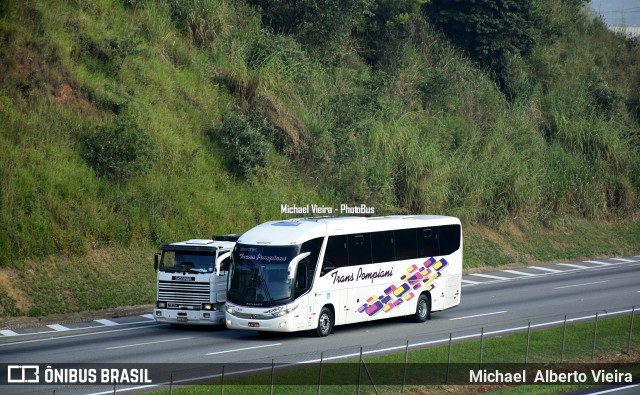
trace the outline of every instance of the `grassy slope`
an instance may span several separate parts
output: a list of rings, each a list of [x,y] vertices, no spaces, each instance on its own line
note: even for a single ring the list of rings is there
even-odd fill
[[[544,6],[553,26],[566,27],[557,38],[545,40],[528,61],[515,60],[514,69],[526,91],[515,103],[508,103],[484,73],[448,45],[437,33],[425,28],[408,48],[405,62],[392,73],[372,69],[347,47],[334,64],[324,64],[307,55],[291,38],[275,36],[260,27],[259,13],[234,2],[202,1],[199,12],[162,2],[104,0],[91,2],[14,2],[0,5],[0,245],[0,315],[38,315],[154,302],[154,281],[150,258],[158,244],[216,233],[241,231],[263,221],[280,217],[280,203],[333,205],[345,203],[373,205],[380,214],[414,212],[444,213],[461,216],[467,229],[465,241],[467,267],[639,252],[640,163],[637,110],[640,75],[636,69],[640,49],[583,16],[577,17],[553,1]],[[152,154],[147,171],[118,182],[97,175],[82,154],[82,143],[88,132],[126,115],[151,140]],[[230,169],[230,154],[211,131],[236,114],[257,114],[272,126],[266,168],[247,178]]]

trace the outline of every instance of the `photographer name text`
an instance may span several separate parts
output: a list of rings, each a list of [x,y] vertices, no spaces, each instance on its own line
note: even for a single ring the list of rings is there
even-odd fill
[[[322,206],[315,204],[298,205],[294,204],[293,205],[287,204],[281,204],[280,206],[281,214],[333,214],[337,213],[342,214],[375,214],[375,208],[364,204],[356,205],[340,204],[339,208],[334,207]]]
[[[527,383],[550,384],[581,384],[585,383],[606,384],[611,384],[632,383],[633,379],[632,374],[627,372],[619,372],[616,368],[613,372],[602,369],[585,372],[571,371],[573,372],[556,372],[549,369],[530,371],[523,370],[516,372],[502,372],[498,370],[490,370],[469,370],[469,382],[486,384],[490,383],[495,384]]]

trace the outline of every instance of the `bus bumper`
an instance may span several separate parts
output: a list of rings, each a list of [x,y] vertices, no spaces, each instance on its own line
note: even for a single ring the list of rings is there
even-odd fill
[[[292,332],[306,329],[306,327],[302,327],[298,328],[294,327],[294,319],[290,316],[286,316],[269,319],[252,319],[240,318],[227,313],[225,319],[226,325],[229,329],[252,330],[271,332]]]

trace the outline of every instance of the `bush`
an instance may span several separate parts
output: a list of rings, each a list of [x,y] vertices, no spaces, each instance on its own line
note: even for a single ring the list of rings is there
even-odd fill
[[[21,315],[21,311],[17,306],[16,302],[4,289],[0,287],[0,317],[15,317]]]
[[[507,96],[513,96],[512,87],[507,86],[515,76],[510,76],[508,68],[510,55],[520,55],[526,58],[534,50],[541,24],[541,17],[533,1],[496,0],[461,1],[453,2],[442,0],[434,0],[424,5],[424,11],[430,21],[472,58],[491,70],[495,81]]]
[[[212,128],[210,134],[212,138],[219,141],[227,153],[232,168],[241,175],[246,178],[251,177],[257,169],[266,167],[269,147],[266,135],[272,134],[272,128],[263,120],[256,115],[251,116],[243,115],[234,115],[224,120],[221,126]]]
[[[123,181],[134,176],[143,174],[151,167],[151,159],[152,143],[146,131],[138,126],[134,117],[123,115],[117,117],[114,121],[105,123],[91,130],[84,131],[81,135],[81,145],[82,155],[86,162],[93,168],[97,175],[113,181]]]
[[[368,12],[369,2],[365,0],[305,0],[294,2],[279,0],[274,1],[264,0],[249,0],[248,4],[259,7],[262,12],[262,24],[275,32],[294,36],[304,47],[318,52],[325,57],[330,57],[335,54],[336,50],[346,43],[352,30],[358,23],[362,15]]]
[[[360,42],[359,54],[370,64],[388,72],[400,67],[407,59],[408,49],[412,36],[416,31],[425,26],[419,26],[420,6],[425,0],[395,0],[389,1],[385,0],[372,2],[368,8],[362,12],[364,16],[360,21],[354,35]]]

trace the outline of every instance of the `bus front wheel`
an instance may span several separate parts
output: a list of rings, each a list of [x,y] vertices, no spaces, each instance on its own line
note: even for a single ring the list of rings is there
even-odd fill
[[[319,315],[318,321],[318,325],[316,329],[316,333],[318,337],[324,337],[328,335],[332,332],[334,323],[333,318],[333,314],[331,310],[327,307],[323,307]]]
[[[418,323],[423,323],[429,319],[430,319],[431,307],[431,302],[427,295],[421,294],[418,300],[415,314],[413,316],[413,320]]]

